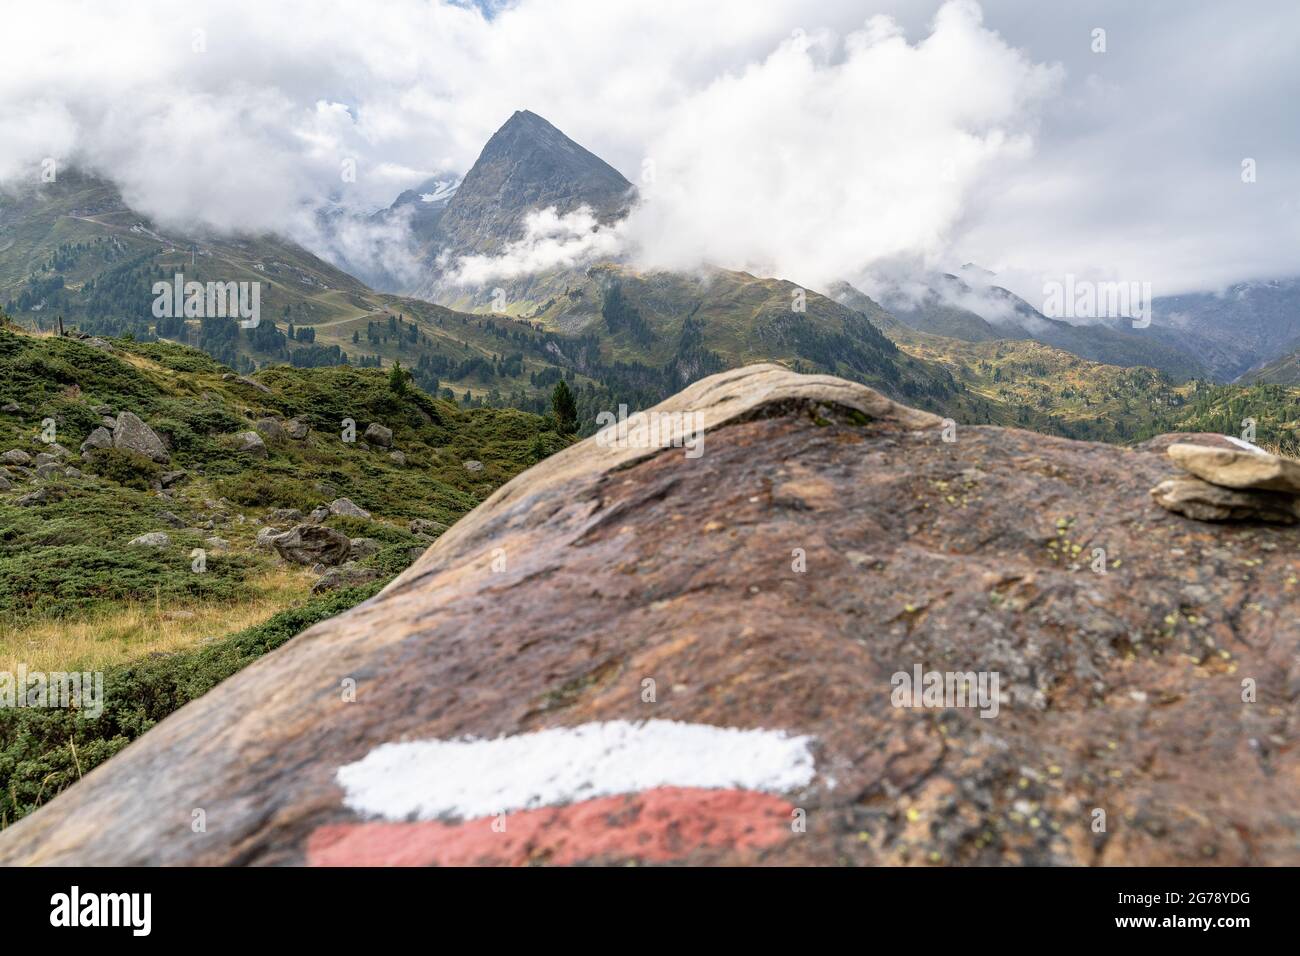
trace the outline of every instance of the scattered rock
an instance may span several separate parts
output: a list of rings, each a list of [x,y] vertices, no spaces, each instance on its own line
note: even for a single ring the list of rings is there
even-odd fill
[[[306,521],[309,523],[318,524],[326,520],[330,517],[331,513],[327,506],[320,506],[315,509],[307,516]]]
[[[1205,481],[1227,488],[1282,492],[1293,495],[1300,495],[1300,463],[1261,451],[1257,452],[1239,448],[1229,449],[1188,444],[1173,444],[1168,449],[1168,455],[1184,470]]]
[[[310,431],[310,426],[305,422],[299,419],[295,418],[285,422],[285,429],[290,438],[297,441],[305,440],[308,436]]]
[[[389,453],[389,458],[400,467],[404,467],[406,465],[407,461],[405,454],[400,451],[393,451]]]
[[[150,548],[161,549],[169,547],[171,543],[170,535],[160,531],[147,533],[131,540],[127,545],[135,547],[146,547]]]
[[[361,567],[350,562],[327,570],[312,588],[312,593],[316,594],[335,589],[354,586],[374,581],[380,577],[380,573],[373,569]]]
[[[255,431],[244,431],[231,436],[229,442],[233,450],[237,453],[247,454],[255,458],[265,459],[268,454],[266,445],[259,433]]]
[[[63,474],[63,467],[56,462],[48,462],[37,466],[35,470],[37,477],[44,479],[49,479]]]
[[[83,473],[78,469],[71,466],[65,468],[64,473],[66,477],[74,479],[79,479],[84,477]]]
[[[29,454],[19,449],[12,449],[0,455],[0,462],[10,465],[25,466],[32,464],[32,459]]]
[[[265,440],[274,444],[281,444],[288,440],[288,433],[280,421],[274,418],[267,417],[258,420],[255,424],[256,431],[262,435]]]
[[[204,546],[207,550],[215,552],[224,552],[229,550],[229,541],[220,537],[209,537],[204,540]]]
[[[1227,521],[1256,520],[1290,525],[1300,519],[1300,507],[1293,497],[1275,492],[1225,488],[1194,477],[1183,477],[1164,480],[1150,491],[1157,504],[1170,511],[1198,521]]]
[[[113,447],[136,453],[160,463],[167,463],[170,459],[169,453],[161,440],[153,430],[134,414],[124,410],[117,417],[112,437]]]
[[[348,498],[340,498],[331,502],[328,507],[330,513],[334,515],[367,519],[371,517],[370,512],[358,506]]]
[[[80,451],[83,456],[94,450],[105,449],[113,447],[113,434],[105,427],[96,427],[80,446]]]
[[[14,402],[10,402],[1,407],[0,406],[0,411],[12,414],[22,413],[22,406]]]
[[[39,505],[44,503],[50,499],[50,494],[47,488],[40,488],[40,489],[22,496],[15,500],[14,504],[19,507],[30,507]]]
[[[391,446],[393,433],[391,429],[377,423],[370,423],[363,434],[363,439],[368,443],[386,448]]]
[[[113,410],[112,406],[105,404],[100,404],[98,405],[92,406],[92,411],[101,416],[110,416],[113,414]]]
[[[185,480],[188,478],[188,472],[182,469],[162,473],[159,477],[159,482],[164,488],[168,488]]]
[[[357,561],[376,553],[382,548],[379,541],[373,538],[364,537],[352,538],[349,553],[350,560]]]
[[[319,525],[302,524],[296,526],[287,533],[275,537],[272,543],[277,552],[287,560],[304,565],[320,563],[330,567],[344,562],[350,552],[351,542],[347,536],[335,530]]]
[[[480,472],[485,468],[482,462],[475,460],[467,460],[462,462],[467,471],[474,473]]]
[[[115,416],[104,416],[101,420],[101,425],[111,431],[111,430],[115,429],[117,420]]]
[[[164,511],[158,514],[158,520],[167,525],[174,528],[181,528],[186,526],[186,522],[181,518],[172,512],[168,511]]]
[[[13,485],[7,476],[0,475],[0,492],[12,490]]]
[[[236,378],[238,382],[253,388],[265,394],[273,394],[272,390],[267,386],[248,377],[241,376]]]
[[[448,527],[444,523],[429,519],[417,518],[411,519],[408,523],[408,530],[414,534],[423,534],[435,537],[440,535],[446,531]]]
[[[34,458],[34,463],[38,470],[40,466],[48,464],[53,464],[57,462],[56,456],[44,452],[40,452]]]
[[[293,508],[279,508],[268,512],[265,519],[268,523],[279,524],[294,524],[303,522],[303,514],[299,509]]]
[[[280,528],[272,527],[263,527],[258,532],[255,542],[256,548],[274,549],[274,541],[283,533]]]
[[[57,442],[51,442],[46,445],[46,453],[52,456],[56,459],[60,459],[70,457],[72,453],[66,448]]]

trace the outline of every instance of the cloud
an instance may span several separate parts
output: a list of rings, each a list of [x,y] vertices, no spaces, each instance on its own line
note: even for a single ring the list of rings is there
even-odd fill
[[[678,105],[648,151],[653,176],[641,185],[645,200],[628,227],[644,261],[679,269],[701,260],[820,286],[860,272],[873,263],[903,254],[942,257],[963,214],[967,193],[980,187],[986,168],[1023,162],[1032,156],[1036,111],[1060,86],[1060,70],[1032,62],[983,26],[978,5],[960,0],[941,7],[930,34],[912,45],[894,20],[876,16],[841,40],[829,32],[794,34],[761,61],[719,79]]]
[[[1031,0],[935,0],[721,0],[452,2],[411,0],[366,4],[345,0],[195,0],[182,6],[162,0],[48,0],[6,10],[6,68],[0,72],[0,179],[35,179],[46,156],[105,175],[120,186],[128,202],[170,230],[277,231],[326,254],[364,258],[369,214],[435,173],[466,170],[492,132],[520,107],[534,110],[628,175],[649,197],[622,234],[648,263],[679,264],[700,260],[771,273],[813,286],[907,260],[946,270],[971,260],[997,271],[999,282],[1035,302],[1046,280],[1063,276],[1151,281],[1156,294],[1218,287],[1241,278],[1300,273],[1300,125],[1283,122],[1300,93],[1300,66],[1290,42],[1300,29],[1300,8],[1288,0],[1258,0],[1249,16],[1227,17],[1209,0],[1156,5],[1107,0],[1071,7]],[[342,239],[321,236],[315,212],[324,204],[351,211],[360,222]],[[405,269],[394,237],[380,230],[372,257]],[[1257,182],[1240,181],[1244,158],[1257,160]],[[1107,52],[1091,51],[1096,28],[1107,30]]]
[[[592,261],[620,256],[626,249],[622,224],[602,228],[592,210],[584,206],[562,216],[552,207],[530,213],[524,221],[525,236],[509,244],[500,254],[464,256],[447,263],[449,283],[476,287],[495,280],[506,280],[559,268],[567,269]]]

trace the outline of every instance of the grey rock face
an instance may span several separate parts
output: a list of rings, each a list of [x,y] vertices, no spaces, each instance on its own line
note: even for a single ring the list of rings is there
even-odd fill
[[[160,463],[167,463],[170,459],[169,453],[159,437],[139,418],[131,412],[123,411],[117,417],[112,437],[114,447],[120,449],[136,453]]]
[[[310,431],[309,424],[296,418],[288,420],[285,424],[285,429],[290,438],[296,441],[301,441],[306,439]]]
[[[329,512],[334,515],[360,518],[366,519],[371,517],[371,513],[358,506],[348,498],[339,498],[329,504]]]
[[[266,445],[259,433],[255,431],[247,431],[238,433],[231,437],[230,444],[233,450],[238,453],[247,454],[255,458],[266,458],[268,454]]]
[[[287,431],[280,421],[274,418],[267,417],[258,420],[255,424],[255,429],[266,441],[274,444],[285,442],[289,437]]]
[[[482,462],[475,460],[467,460],[463,462],[463,464],[467,471],[474,473],[480,472],[485,468]]]
[[[113,434],[106,428],[101,426],[94,429],[80,447],[80,451],[83,456],[91,451],[113,447]]]
[[[393,433],[389,428],[377,423],[371,423],[367,427],[363,435],[364,440],[368,443],[386,448],[391,446]]]
[[[0,462],[10,465],[25,466],[31,464],[32,460],[31,456],[27,453],[19,449],[12,449],[0,455]]]
[[[258,531],[255,543],[255,547],[266,549],[273,549],[275,539],[283,533],[279,528],[273,527],[264,527]]]
[[[378,579],[380,575],[377,570],[360,567],[350,562],[341,566],[326,570],[322,576],[315,584],[312,589],[312,593],[316,594],[335,589],[359,585]]]
[[[164,532],[150,532],[133,539],[127,545],[134,547],[144,547],[158,549],[163,549],[169,547],[171,543],[170,537]]]
[[[288,532],[273,539],[273,546],[282,557],[292,562],[310,566],[318,563],[328,566],[341,564],[347,559],[351,546],[351,540],[342,533],[323,526],[303,524],[296,526]]]

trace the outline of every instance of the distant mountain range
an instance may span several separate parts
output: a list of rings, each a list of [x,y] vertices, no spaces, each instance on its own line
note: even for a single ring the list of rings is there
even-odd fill
[[[561,376],[575,388],[583,421],[620,402],[644,407],[717,370],[759,360],[778,360],[797,370],[833,373],[871,385],[900,400],[962,421],[1013,424],[1050,432],[1112,440],[1139,438],[1192,401],[1219,408],[1193,379],[1228,379],[1253,367],[1261,384],[1295,382],[1296,282],[1252,285],[1233,295],[1231,317],[1250,333],[1234,339],[1210,295],[1157,301],[1152,326],[1134,330],[1128,322],[1076,324],[1048,317],[976,268],[931,276],[906,296],[883,295],[883,304],[844,282],[819,292],[788,281],[706,266],[690,272],[642,271],[616,254],[603,253],[548,268],[516,270],[475,285],[453,281],[462,262],[512,256],[546,210],[579,223],[570,239],[614,227],[638,201],[635,188],[622,174],[535,114],[520,110],[493,136],[464,178],[445,171],[400,194],[390,206],[362,218],[335,206],[319,214],[329,253],[343,269],[293,243],[265,236],[193,236],[162,228],[126,206],[112,184],[71,171],[53,183],[0,194],[0,303],[24,325],[49,328],[59,316],[97,334],[180,339],[244,373],[269,364],[408,366],[420,387],[457,400],[542,411]],[[198,281],[261,281],[263,327],[239,333],[228,321],[157,322],[150,313],[150,287],[178,272]],[[1269,415],[1286,428],[1286,401],[1273,395]],[[391,244],[381,248],[357,247],[360,240]]]

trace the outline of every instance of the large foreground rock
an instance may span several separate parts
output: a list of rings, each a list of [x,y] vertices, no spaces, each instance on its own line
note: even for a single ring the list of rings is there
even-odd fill
[[[586,440],[518,476],[439,538],[422,558],[374,599],[305,633],[182,709],[34,814],[0,834],[0,863],[181,864],[644,862],[824,864],[1300,864],[1300,702],[1300,528],[1200,523],[1162,510],[1147,490],[1175,472],[1165,455],[991,427],[959,427],[949,443],[936,417],[901,408],[859,385],[756,365],[701,380],[658,410],[700,412],[706,432],[702,456]],[[430,817],[448,786],[471,794],[559,760],[558,777],[598,784],[589,798],[512,811],[501,834],[473,812]],[[997,707],[897,706],[898,677],[920,670],[1000,677]],[[642,766],[581,750],[560,728],[632,740],[640,727],[662,745]],[[746,783],[754,766],[795,753],[788,774],[761,787],[654,786],[663,768]],[[467,736],[525,748],[509,761],[457,763]],[[736,730],[731,748],[716,749],[717,727],[785,732],[761,746]],[[192,833],[195,808],[206,812],[206,833]]]

